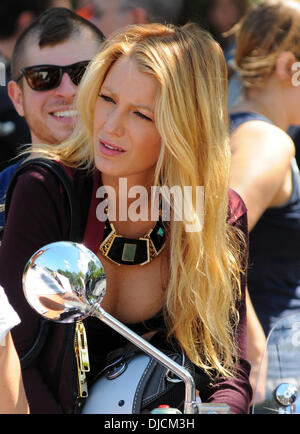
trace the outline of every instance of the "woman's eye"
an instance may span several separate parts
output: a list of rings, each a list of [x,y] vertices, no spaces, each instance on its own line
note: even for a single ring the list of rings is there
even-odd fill
[[[134,113],[139,117],[142,119],[149,121],[153,122],[151,121],[153,120],[149,117],[140,112],[136,111]]]
[[[114,99],[106,95],[102,94],[98,95],[104,100],[107,102],[110,102],[115,103],[115,101],[113,100]]]

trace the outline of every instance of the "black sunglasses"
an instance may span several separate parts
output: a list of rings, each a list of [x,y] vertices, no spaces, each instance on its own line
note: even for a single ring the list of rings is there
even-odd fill
[[[64,73],[67,72],[69,76],[73,83],[77,86],[79,83],[90,61],[87,60],[64,66],[52,65],[38,65],[26,67],[22,69],[17,79],[17,81],[21,79],[24,75],[28,84],[33,90],[38,91],[45,91],[57,88],[60,84]]]

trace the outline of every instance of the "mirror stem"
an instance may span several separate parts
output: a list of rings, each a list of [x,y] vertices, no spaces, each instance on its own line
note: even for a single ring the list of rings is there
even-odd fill
[[[188,370],[179,365],[170,358],[153,346],[147,341],[142,338],[112,316],[103,310],[100,305],[95,305],[91,313],[92,314],[119,333],[135,345],[140,348],[148,354],[156,359],[163,365],[176,374],[185,384],[185,393],[184,414],[195,414],[196,404],[195,402],[196,396],[194,379]]]

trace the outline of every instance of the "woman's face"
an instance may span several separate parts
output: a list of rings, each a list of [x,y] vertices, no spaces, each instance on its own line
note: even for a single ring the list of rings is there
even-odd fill
[[[111,176],[122,176],[141,175],[145,182],[153,177],[161,146],[161,138],[155,125],[154,114],[154,109],[158,86],[158,81],[154,77],[139,71],[136,61],[122,55],[111,67],[101,88],[96,103],[94,117],[94,145],[95,165],[102,173]]]

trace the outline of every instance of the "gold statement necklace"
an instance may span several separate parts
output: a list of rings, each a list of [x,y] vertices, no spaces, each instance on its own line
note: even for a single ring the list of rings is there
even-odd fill
[[[113,262],[119,265],[140,265],[142,266],[148,263],[158,256],[164,248],[166,240],[166,226],[162,220],[160,209],[159,218],[154,227],[147,233],[143,236],[137,239],[127,238],[117,234],[116,230],[113,224],[107,219],[105,223],[103,240],[100,245],[99,249],[103,255]]]

